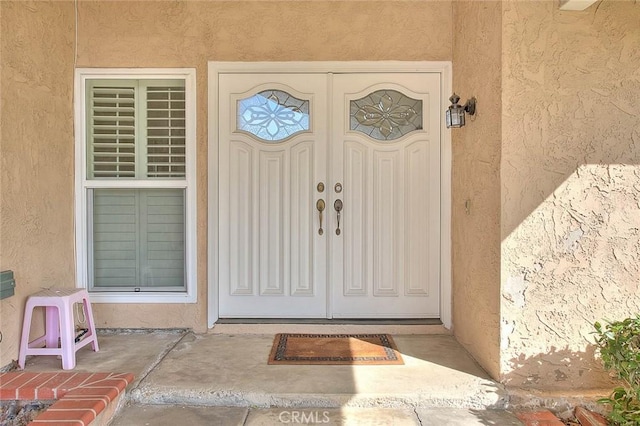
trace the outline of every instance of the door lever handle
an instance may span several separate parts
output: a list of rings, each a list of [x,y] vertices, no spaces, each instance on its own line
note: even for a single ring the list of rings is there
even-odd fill
[[[337,224],[336,235],[341,235],[340,224],[341,211],[343,208],[343,204],[342,200],[338,199],[336,199],[334,203],[334,209],[336,210],[337,214]]]
[[[320,226],[318,231],[319,235],[323,235],[323,232],[324,234],[322,223],[323,225],[323,212],[325,209],[325,201],[322,199],[318,199],[316,203],[316,207],[319,213],[319,222]]]

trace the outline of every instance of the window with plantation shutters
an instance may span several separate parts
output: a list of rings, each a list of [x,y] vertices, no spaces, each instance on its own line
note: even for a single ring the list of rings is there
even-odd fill
[[[81,260],[79,273],[90,292],[103,301],[123,301],[100,295],[137,294],[158,294],[167,296],[142,296],[142,300],[170,302],[172,293],[176,301],[195,302],[195,157],[195,71],[176,69],[175,79],[170,73],[160,73],[156,70],[138,70],[145,78],[136,78],[137,70],[116,70],[114,75],[89,69],[77,71],[82,83],[82,139],[79,146],[84,162],[81,166],[79,186],[80,214],[82,229],[77,240]]]

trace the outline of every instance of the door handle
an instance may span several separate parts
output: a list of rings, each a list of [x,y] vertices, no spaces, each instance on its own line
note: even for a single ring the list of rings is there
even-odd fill
[[[337,214],[337,224],[336,235],[341,235],[340,224],[341,211],[343,208],[343,204],[342,200],[338,199],[336,199],[334,203],[334,209],[336,210]]]
[[[318,231],[319,235],[323,235],[324,231],[322,226],[323,222],[323,212],[325,209],[325,201],[322,199],[318,199],[316,203],[316,207],[319,213],[319,220],[320,226]]]

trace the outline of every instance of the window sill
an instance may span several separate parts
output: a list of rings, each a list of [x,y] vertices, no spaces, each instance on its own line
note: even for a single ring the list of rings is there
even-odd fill
[[[98,303],[125,304],[166,304],[189,303],[197,303],[197,295],[183,292],[153,293],[143,292],[110,293],[89,292],[91,303]]]

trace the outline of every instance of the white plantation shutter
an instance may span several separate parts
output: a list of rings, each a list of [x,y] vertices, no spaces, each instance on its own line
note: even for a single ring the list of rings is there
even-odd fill
[[[146,124],[145,128],[147,145],[147,178],[184,178],[186,166],[185,161],[185,87],[159,86],[155,85],[146,87]]]
[[[136,194],[135,190],[108,190],[94,189],[93,194],[93,262],[93,276],[91,282],[91,287],[130,287],[137,282],[139,274],[138,257],[139,229]]]
[[[93,189],[93,196],[93,276],[89,279],[92,290],[120,290],[127,289],[141,291],[150,290],[175,290],[184,286],[185,276],[185,205],[183,189]]]
[[[186,175],[185,149],[186,145],[186,116],[184,80],[92,80],[87,83],[88,103],[87,107],[88,179],[111,179],[115,178],[136,179],[184,179]]]
[[[179,286],[183,285],[184,279],[185,242],[184,237],[184,198],[182,190],[169,189],[171,190],[162,190],[146,191],[141,195],[144,200],[141,204],[141,215],[145,220],[145,224],[142,228],[142,251],[145,262],[142,273],[142,282],[149,286],[156,287]]]
[[[135,178],[136,147],[135,130],[135,88],[133,84],[124,81],[116,86],[98,85],[89,87],[88,96],[88,132],[89,178]]]

